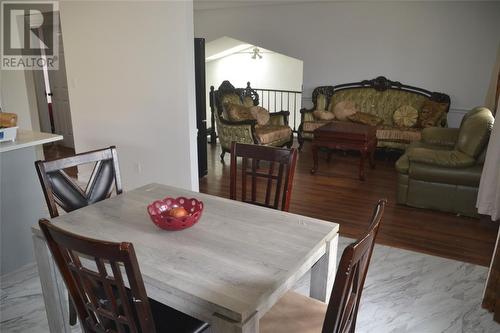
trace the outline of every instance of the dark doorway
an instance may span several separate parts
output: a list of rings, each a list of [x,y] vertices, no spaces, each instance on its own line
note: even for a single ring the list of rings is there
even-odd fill
[[[205,71],[205,38],[194,38],[195,62],[195,86],[196,102],[197,136],[198,164],[198,170],[199,178],[206,176],[208,171],[207,158],[207,138],[206,115],[206,94]]]

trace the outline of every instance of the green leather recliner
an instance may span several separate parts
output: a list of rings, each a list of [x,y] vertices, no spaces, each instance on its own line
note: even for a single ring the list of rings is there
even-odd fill
[[[489,109],[482,107],[477,107],[467,113],[462,120],[460,128],[427,128],[423,130],[421,140],[411,144],[395,164],[398,172],[397,203],[420,208],[427,208],[474,217],[478,216],[476,205],[479,184],[488,142],[494,121],[494,117]]]

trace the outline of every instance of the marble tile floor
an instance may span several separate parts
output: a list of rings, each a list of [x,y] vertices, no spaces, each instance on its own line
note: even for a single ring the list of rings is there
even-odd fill
[[[500,325],[493,322],[492,315],[480,307],[482,294],[487,272],[485,267],[394,248],[380,245],[376,245],[367,278],[358,317],[356,332],[365,333],[413,332],[417,333],[500,332]],[[37,333],[49,332],[37,271],[35,265],[28,265],[20,270],[1,278],[0,332],[5,333],[10,332]],[[307,274],[294,286],[298,292],[308,294],[309,275]],[[339,259],[342,251],[353,239],[341,238],[339,244]],[[73,332],[79,332],[79,327],[74,327]]]

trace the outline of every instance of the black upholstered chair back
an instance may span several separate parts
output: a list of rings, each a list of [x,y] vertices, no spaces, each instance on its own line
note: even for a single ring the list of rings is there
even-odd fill
[[[73,156],[50,161],[36,161],[35,165],[42,187],[51,218],[59,216],[57,206],[60,206],[66,213],[108,198],[115,188],[116,194],[122,194],[122,187],[116,148],[112,146],[108,148],[79,154]],[[78,182],[67,174],[64,170],[65,169],[89,163],[95,163],[91,176],[85,188],[82,188]]]

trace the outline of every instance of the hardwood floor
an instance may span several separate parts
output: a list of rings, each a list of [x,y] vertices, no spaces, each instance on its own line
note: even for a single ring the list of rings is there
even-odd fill
[[[372,209],[379,198],[387,198],[389,202],[379,234],[377,243],[487,266],[489,263],[497,235],[498,225],[487,218],[481,220],[457,216],[452,214],[414,208],[395,204],[397,175],[393,165],[398,156],[378,153],[376,157],[376,170],[366,169],[366,178],[365,182],[358,180],[358,157],[356,153],[343,154],[339,153],[334,154],[330,162],[326,162],[326,153],[320,151],[319,170],[314,176],[309,173],[312,163],[310,145],[306,143],[298,159],[290,208],[290,212],[339,223],[341,236],[357,238],[367,227]],[[225,156],[226,164],[221,164],[219,160],[220,147],[208,144],[208,175],[200,180],[200,191],[206,193],[229,198],[229,154]],[[51,159],[73,155],[75,150],[56,145],[44,145],[45,159]],[[68,170],[70,176],[76,177],[76,170]]]
[[[290,212],[336,222],[340,224],[340,234],[347,237],[356,238],[367,228],[373,208],[379,198],[387,198],[389,202],[377,239],[377,243],[463,261],[488,266],[497,236],[498,225],[486,218],[480,220],[434,211],[403,206],[395,204],[397,175],[394,165],[397,155],[380,153],[376,155],[376,170],[366,169],[366,181],[358,181],[358,156],[354,153],[344,154],[339,152],[334,154],[330,162],[326,162],[326,153],[320,152],[319,170],[314,176],[309,173],[312,163],[310,145],[306,143],[298,159],[290,208]],[[200,192],[229,198],[229,155],[226,153],[226,163],[222,164],[219,159],[220,147],[208,144],[208,175],[200,180]]]

